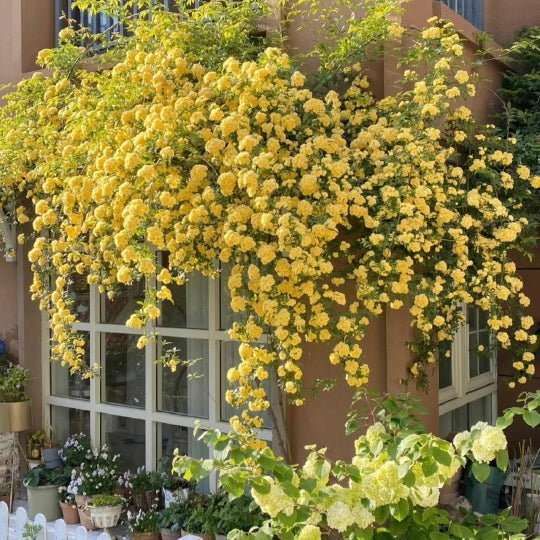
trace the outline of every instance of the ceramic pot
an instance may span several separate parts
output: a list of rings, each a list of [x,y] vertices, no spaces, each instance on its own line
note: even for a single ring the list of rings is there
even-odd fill
[[[162,528],[160,529],[161,539],[164,540],[177,540],[180,538],[181,534],[177,532],[172,532],[170,528]]]
[[[30,401],[23,401],[19,402],[0,402],[0,432],[15,432],[24,431],[31,428],[31,405]]]
[[[103,528],[114,527],[118,522],[122,509],[122,504],[112,506],[89,506],[92,520],[96,528]]]
[[[58,490],[58,485],[46,485],[42,486],[26,486],[28,499],[28,512],[30,519],[34,519],[37,513],[41,513],[45,516],[47,521],[53,521],[61,517],[61,510],[59,505],[60,499],[60,494]]]
[[[91,502],[91,498],[83,495],[75,495],[75,498],[78,510],[81,525],[85,527],[88,530],[94,530],[95,528],[91,515],[90,507],[87,505]]]
[[[60,507],[62,511],[63,516],[63,520],[64,520],[66,524],[76,524],[80,523],[80,520],[78,510],[76,506],[73,506],[61,501],[60,502]]]
[[[179,489],[174,491],[164,488],[162,488],[164,507],[167,508],[170,506],[171,502],[182,501],[188,500],[189,493],[189,489]]]

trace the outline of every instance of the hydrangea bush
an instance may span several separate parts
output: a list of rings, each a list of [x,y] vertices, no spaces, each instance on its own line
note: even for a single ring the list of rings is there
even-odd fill
[[[197,460],[177,454],[174,469],[198,480],[217,470],[220,483],[233,494],[241,495],[247,486],[261,510],[271,517],[260,528],[249,533],[233,532],[228,538],[245,539],[281,538],[285,539],[318,540],[329,534],[339,534],[344,538],[370,539],[413,538],[447,539],[452,538],[525,538],[519,533],[526,528],[526,520],[510,517],[508,509],[497,515],[476,516],[465,512],[458,521],[438,505],[440,489],[451,480],[460,467],[471,461],[473,473],[481,482],[489,475],[489,463],[495,463],[504,471],[508,465],[507,442],[502,428],[479,422],[468,431],[458,433],[451,443],[427,432],[415,416],[415,402],[409,395],[384,395],[375,399],[372,421],[366,432],[354,441],[354,456],[350,462],[328,460],[325,448],[308,447],[309,453],[303,466],[288,466],[268,448],[256,449],[244,447],[240,438],[210,430],[200,437],[214,448],[216,459]],[[514,415],[537,410],[540,398],[538,394],[529,396],[523,408],[510,410],[500,421],[500,425],[509,425]]]

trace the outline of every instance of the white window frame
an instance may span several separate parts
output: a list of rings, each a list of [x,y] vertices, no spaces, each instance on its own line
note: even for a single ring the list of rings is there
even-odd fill
[[[490,371],[474,377],[469,376],[470,371],[469,338],[470,330],[467,318],[467,306],[463,303],[460,308],[465,317],[465,321],[456,332],[451,348],[451,366],[452,384],[439,390],[439,416],[443,415],[488,395],[492,394],[492,417],[496,418],[497,406],[497,366],[495,344],[491,339],[492,350]]]
[[[198,418],[176,413],[157,411],[158,377],[155,363],[156,343],[151,343],[145,347],[145,407],[140,409],[119,404],[104,403],[100,399],[100,378],[90,378],[90,398],[86,400],[52,394],[51,379],[51,365],[49,359],[49,322],[46,315],[42,316],[42,361],[43,417],[44,425],[51,425],[51,408],[54,406],[88,411],[90,416],[90,436],[93,445],[102,444],[101,436],[100,415],[107,414],[145,421],[145,467],[149,470],[154,469],[160,456],[159,443],[157,439],[159,423],[193,429],[197,423],[202,430],[219,429],[224,432],[228,432],[230,428],[229,423],[221,420],[220,355],[220,343],[232,341],[226,330],[220,330],[220,280],[208,278],[208,329],[195,329],[160,327],[155,329],[164,337],[177,338],[203,339],[208,341],[209,355],[209,403],[208,418]],[[100,294],[96,286],[90,286],[90,317],[89,322],[75,324],[73,328],[86,332],[90,341],[90,363],[102,364],[100,345],[100,336],[108,332],[141,335],[143,331],[129,328],[121,324],[100,323]],[[261,439],[272,442],[272,429],[265,428],[257,434]],[[216,487],[216,476],[210,480],[211,490]],[[213,457],[213,449],[209,447],[209,458]]]

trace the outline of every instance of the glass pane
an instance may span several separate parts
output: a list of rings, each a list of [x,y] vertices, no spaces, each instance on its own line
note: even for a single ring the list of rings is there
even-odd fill
[[[181,426],[177,426],[168,424],[157,424],[158,442],[158,449],[161,453],[160,457],[173,457],[175,449],[178,449],[181,455],[187,455],[192,457],[205,459],[209,457],[208,448],[202,441],[197,440],[201,433],[194,435],[193,429]],[[197,489],[204,493],[209,493],[209,482],[207,477],[203,482],[199,483]]]
[[[244,312],[234,312],[230,307],[231,297],[230,290],[228,286],[228,282],[231,272],[231,265],[222,265],[221,272],[219,283],[220,283],[220,330],[227,330],[231,328],[234,322],[244,320],[248,315]]]
[[[101,443],[107,443],[110,448],[112,453],[120,455],[120,469],[134,471],[145,464],[145,428],[144,421],[120,416],[105,414],[101,414]]]
[[[446,388],[452,386],[453,382],[452,377],[452,358],[444,357],[439,361],[439,389]]]
[[[469,375],[471,378],[479,375],[478,360],[478,333],[469,333]]]
[[[490,394],[440,416],[439,423],[439,435],[444,438],[449,434],[455,434],[460,431],[470,429],[472,425],[480,421],[484,421],[491,424],[493,420],[492,409],[492,400],[493,394]]]
[[[59,396],[66,396],[88,400],[90,396],[90,380],[82,378],[80,374],[70,374],[68,367],[62,365],[58,362],[51,363],[51,394]],[[86,332],[81,332],[85,339],[85,350],[84,357],[86,365],[89,365],[89,334]]]
[[[102,348],[104,356],[104,364],[101,369],[105,377],[102,377],[102,402],[114,403],[141,408],[145,407],[145,351],[136,347],[139,336],[116,333],[101,334]]]
[[[89,411],[85,411],[77,409],[53,406],[51,408],[51,420],[54,439],[63,444],[70,435],[76,434],[81,432],[89,435],[90,431],[90,416]]]
[[[130,285],[120,286],[117,291],[113,299],[111,299],[106,295],[101,295],[101,322],[112,324],[124,324],[133,312],[140,308],[139,303],[143,301],[145,296],[144,285],[143,280]]]
[[[208,329],[208,278],[199,273],[193,273],[186,276],[186,283],[181,286],[171,283],[166,286],[171,290],[173,302],[167,301],[163,301],[161,306],[162,314],[159,325],[172,328],[183,328]],[[168,254],[160,251],[159,255],[162,267],[167,267],[168,263]]]
[[[158,366],[158,381],[161,386],[161,392],[158,392],[158,411],[173,412],[197,417],[208,418],[209,410],[209,346],[206,340],[167,337],[158,339],[158,359],[161,355],[176,349],[175,354],[181,361],[174,372],[167,367]]]
[[[491,359],[493,353],[490,348],[490,335],[489,331],[480,331],[479,334],[479,344],[483,347],[483,351],[479,353],[479,373],[486,373],[490,372],[492,364]]]
[[[68,284],[69,297],[73,300],[73,307],[77,314],[79,322],[89,322],[90,300],[90,288],[87,282],[86,274],[84,275],[78,274],[74,274],[70,276],[69,286]]]
[[[238,365],[240,359],[238,351],[238,343],[230,341],[221,343],[221,374],[220,378],[221,398],[220,409],[222,421],[228,421],[232,416],[240,414],[240,410],[229,405],[225,400],[225,395],[229,385],[227,378],[227,373],[230,368]],[[259,414],[264,422],[264,426],[267,428],[271,427],[271,416],[267,411]],[[270,387],[271,389],[270,378],[264,381],[262,386],[267,391],[267,399],[270,399]]]

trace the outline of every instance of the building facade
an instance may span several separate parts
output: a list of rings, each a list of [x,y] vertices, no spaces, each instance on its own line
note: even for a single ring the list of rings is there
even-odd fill
[[[0,337],[6,340],[9,353],[32,372],[33,426],[52,425],[56,439],[65,439],[71,432],[86,431],[96,444],[105,442],[122,455],[126,469],[144,465],[152,469],[162,455],[171,455],[174,448],[198,457],[208,456],[208,449],[197,441],[192,429],[198,420],[203,428],[216,427],[226,430],[232,411],[225,402],[226,372],[237,360],[237,350],[226,331],[235,317],[228,306],[225,268],[220,281],[193,275],[186,286],[173,289],[174,305],[165,307],[157,328],[159,340],[140,351],[135,345],[140,331],[128,328],[123,324],[144,293],[142,284],[129,285],[112,301],[82,281],[74,283],[72,294],[80,318],[77,328],[87,336],[87,362],[101,365],[101,379],[84,380],[49,362],[47,321],[30,298],[31,275],[25,246],[17,246],[16,261],[0,260],[0,303],[7,308],[0,311]],[[451,359],[433,373],[428,393],[417,392],[430,411],[425,421],[429,429],[442,435],[465,428],[479,419],[493,421],[498,411],[515,401],[518,392],[509,390],[504,380],[511,367],[502,358],[482,357],[468,353],[474,346],[491,342],[485,319],[478,311],[465,308],[468,323],[456,336]],[[335,378],[339,381],[336,390],[308,399],[307,407],[287,409],[286,422],[294,461],[300,461],[306,444],[329,446],[329,458],[348,458],[352,452],[352,440],[345,436],[343,426],[351,395],[335,366],[328,364],[325,345],[305,346],[305,381],[307,390],[320,378]],[[478,30],[490,33],[495,43],[507,44],[520,27],[540,24],[540,3],[536,0],[414,0],[406,5],[403,26],[421,28],[432,15],[453,20],[465,40],[468,58],[473,62]],[[40,49],[54,46],[56,34],[60,27],[56,15],[70,6],[67,0],[0,0],[0,83],[15,82],[37,69],[34,60]],[[372,371],[369,385],[383,391],[396,392],[405,390],[400,381],[405,378],[408,353],[404,344],[410,337],[410,322],[405,310],[385,312],[373,323],[363,347]],[[470,108],[486,120],[498,107],[493,92],[499,87],[505,65],[495,59],[480,68],[487,83]],[[391,95],[398,87],[395,60],[390,53],[370,67],[370,80],[376,95]],[[540,322],[540,270],[537,256],[532,263],[516,258],[531,301],[530,315]],[[309,51],[314,45],[316,20],[308,28],[299,20],[289,26],[291,48],[298,52]],[[197,362],[172,374],[155,365],[155,359],[172,346]],[[272,429],[266,429],[262,437],[272,441]],[[538,377],[529,384],[529,390],[540,386]],[[518,426],[513,434],[516,441],[522,436]],[[534,444],[540,447],[540,435],[536,432]],[[161,262],[166,265],[166,254],[158,254]]]

